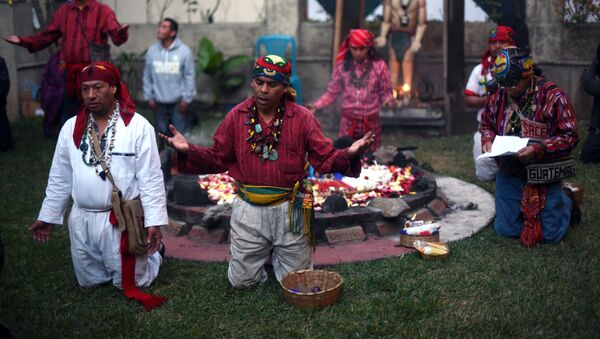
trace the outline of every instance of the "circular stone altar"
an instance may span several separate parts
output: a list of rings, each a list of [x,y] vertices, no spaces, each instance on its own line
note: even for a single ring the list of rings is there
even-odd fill
[[[359,261],[365,261],[394,256],[401,256],[414,250],[399,245],[399,232],[407,218],[436,221],[442,225],[440,229],[440,241],[446,242],[465,238],[481,230],[491,222],[495,215],[493,196],[478,186],[454,178],[427,174],[426,179],[427,185],[421,192],[397,198],[377,198],[371,201],[368,206],[353,207],[340,212],[315,212],[315,219],[317,246],[312,259],[316,266]],[[224,262],[230,258],[228,242],[230,209],[227,205],[215,205],[211,203],[206,192],[200,189],[199,185],[189,185],[197,182],[197,176],[176,176],[172,181],[172,186],[169,190],[168,210],[170,218],[169,224],[164,231],[163,241],[167,249],[166,256],[190,260]]]

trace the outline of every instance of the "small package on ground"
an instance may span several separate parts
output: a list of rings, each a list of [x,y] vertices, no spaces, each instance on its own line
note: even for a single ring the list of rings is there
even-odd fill
[[[422,257],[425,259],[446,259],[449,255],[449,248],[446,243],[438,242],[434,242],[422,241],[418,240],[414,242],[414,246]]]

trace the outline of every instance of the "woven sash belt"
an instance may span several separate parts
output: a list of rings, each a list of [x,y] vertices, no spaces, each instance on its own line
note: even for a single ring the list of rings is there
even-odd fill
[[[574,176],[575,174],[575,163],[572,157],[562,158],[551,162],[537,162],[526,166],[527,182],[533,184],[539,184],[555,182],[567,177]]]

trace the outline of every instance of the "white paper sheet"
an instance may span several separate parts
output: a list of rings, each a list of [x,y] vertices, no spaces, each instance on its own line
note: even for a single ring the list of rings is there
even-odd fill
[[[522,138],[515,136],[496,136],[493,143],[491,148],[491,152],[485,153],[478,156],[478,159],[483,158],[512,155],[516,154],[519,150],[527,146],[529,138]]]

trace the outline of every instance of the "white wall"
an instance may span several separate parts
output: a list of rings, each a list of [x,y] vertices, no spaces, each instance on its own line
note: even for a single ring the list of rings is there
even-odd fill
[[[195,12],[188,12],[188,7],[184,4],[183,0],[104,0],[103,2],[109,5],[116,13],[119,20],[124,23],[151,23],[158,22],[160,15],[160,9],[166,4],[170,4],[164,14],[164,16],[173,18],[182,23],[195,23],[206,22],[201,15],[208,10],[212,10],[216,4],[218,0],[198,0],[198,4]],[[265,0],[222,0],[214,15],[214,23],[252,23],[263,22],[265,19]]]

